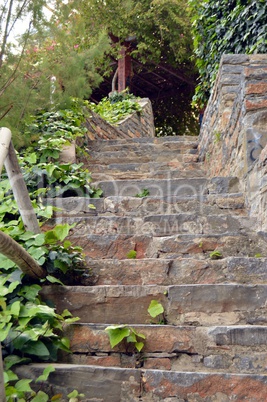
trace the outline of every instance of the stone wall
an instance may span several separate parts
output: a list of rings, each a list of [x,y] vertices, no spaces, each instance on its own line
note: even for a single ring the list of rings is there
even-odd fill
[[[111,125],[95,113],[91,111],[91,118],[87,120],[86,126],[88,130],[87,135],[90,140],[102,139],[107,140],[128,138],[147,137],[154,137],[155,135],[154,120],[152,108],[150,100],[146,98],[139,100],[139,102],[142,107],[142,113],[134,113],[130,115],[125,119],[123,121],[119,122],[117,126]]]
[[[262,55],[223,55],[214,88],[206,109],[200,134],[199,152],[200,158],[204,163],[209,176],[235,176],[239,178],[245,192],[248,207],[252,216],[257,217],[257,229],[267,231],[267,221],[265,205],[267,201],[265,188],[266,172],[265,164],[267,152],[267,54]]]

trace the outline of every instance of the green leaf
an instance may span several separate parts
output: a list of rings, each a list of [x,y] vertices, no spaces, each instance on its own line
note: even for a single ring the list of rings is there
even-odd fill
[[[113,348],[120,343],[123,339],[127,338],[130,334],[130,330],[129,328],[124,326],[125,325],[121,325],[117,326],[110,326],[105,329],[109,336],[111,347]]]
[[[30,379],[20,379],[15,385],[16,390],[19,392],[32,392],[32,390],[29,384],[33,381]]]
[[[46,278],[50,283],[56,283],[61,285],[64,286],[64,284],[58,279],[50,275],[47,275]]]
[[[45,393],[42,391],[38,391],[38,392],[34,398],[30,400],[32,401],[30,402],[47,402],[49,400],[49,396]]]
[[[49,377],[50,373],[55,371],[55,368],[51,365],[48,366],[44,369],[43,374],[38,377],[35,381],[38,382],[42,382],[47,381],[48,377]]]
[[[45,345],[42,341],[38,340],[39,341],[31,341],[27,342],[27,343],[23,349],[24,352],[27,352],[27,354],[38,356],[43,358],[46,357],[48,358],[49,356],[49,351]]]
[[[142,342],[137,342],[135,343],[135,347],[140,353],[143,348],[144,346],[144,343]]]
[[[148,310],[148,312],[150,315],[150,316],[154,318],[159,315],[163,313],[164,313],[164,309],[161,303],[160,303],[156,300],[152,300],[150,303]]]

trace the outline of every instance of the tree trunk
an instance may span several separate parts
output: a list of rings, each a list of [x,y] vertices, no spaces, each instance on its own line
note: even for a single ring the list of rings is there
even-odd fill
[[[26,250],[10,237],[4,233],[0,231],[0,252],[8,258],[17,264],[22,271],[24,273],[34,278],[44,278],[46,275],[46,271],[40,266],[37,263],[28,253]]]

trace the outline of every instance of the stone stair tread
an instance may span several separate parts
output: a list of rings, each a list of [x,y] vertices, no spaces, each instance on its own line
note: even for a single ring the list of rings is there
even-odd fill
[[[174,141],[154,142],[152,138],[150,141],[134,142],[135,141],[128,142],[130,141],[125,142],[117,141],[118,142],[110,141],[105,141],[97,142],[89,145],[89,157],[96,154],[102,154],[108,152],[122,152],[126,151],[131,152],[139,152],[140,148],[144,153],[150,152],[169,151],[181,153],[185,152],[189,152],[197,149],[198,143],[197,141]]]
[[[245,284],[260,284],[267,283],[267,258],[231,257],[215,260],[208,258],[202,260],[191,258],[184,258],[180,257],[175,259],[160,259],[154,258],[144,259],[102,260],[94,260],[88,259],[84,275],[80,277],[77,285],[144,285],[153,284],[157,285],[194,284],[236,283]]]
[[[134,330],[145,336],[141,364],[142,368],[168,368],[175,371],[191,371],[196,372],[206,370],[212,370],[249,373],[266,373],[267,341],[267,326],[261,326],[246,325],[230,326],[202,327],[161,325],[150,324],[142,325],[133,325]],[[111,348],[108,335],[105,329],[108,325],[102,324],[81,324],[73,325],[66,333],[71,341],[71,348],[74,354],[63,356],[62,361],[75,364],[82,363],[110,366],[115,365],[119,367],[138,367],[140,363],[140,356],[136,355],[134,348],[123,343]]]
[[[202,235],[192,235],[184,234],[153,238],[151,235],[100,235],[94,234],[88,235],[86,232],[82,235],[76,235],[73,229],[69,238],[73,243],[83,247],[86,256],[93,259],[109,259],[113,258],[118,259],[125,259],[130,250],[135,250],[137,253],[137,259],[148,258],[164,258],[173,259],[183,256],[188,258],[192,257],[200,259],[206,259],[209,254],[216,250],[220,251],[223,257],[234,256],[240,257],[245,256],[253,257],[259,255],[266,257],[267,253],[265,241],[252,234],[235,233],[224,235]]]
[[[76,216],[74,215],[62,217],[59,222],[63,223],[76,224],[75,229],[76,235],[85,233],[90,234],[110,234],[133,235],[136,233],[158,237],[180,234],[222,234],[247,232],[253,222],[246,217],[222,214],[223,215],[203,214],[199,211],[198,213],[185,213],[148,215],[143,217],[125,216]]]
[[[175,325],[194,325],[201,326],[212,325],[261,324],[266,325],[267,321],[266,303],[267,291],[267,284],[252,285],[244,284],[197,284],[164,286],[152,285],[119,285],[79,286],[66,286],[62,288],[58,288],[55,294],[53,286],[47,286],[43,288],[41,293],[43,298],[55,304],[60,313],[66,308],[74,315],[80,317],[82,322],[133,324],[144,324],[151,321],[147,310],[152,299],[156,300],[163,305],[167,323]]]
[[[209,402],[212,397],[214,401],[245,400],[256,402],[262,402],[266,399],[267,389],[267,376],[263,374],[245,374],[213,372],[176,372],[164,370],[122,368],[116,367],[103,367],[73,364],[58,364],[53,364],[55,371],[49,378],[49,386],[53,388],[54,393],[58,393],[64,396],[76,389],[86,394],[86,398],[93,401],[110,402],[126,401],[137,402],[163,402],[171,399],[178,402],[185,402],[190,397],[192,401],[198,401]],[[41,363],[17,367],[16,374],[33,379],[41,375],[47,364]]]
[[[228,194],[212,195],[204,195],[200,198],[198,195],[194,196],[186,196],[182,197],[176,196],[166,196],[142,197],[142,198],[126,196],[112,196],[98,199],[85,197],[47,198],[45,201],[47,205],[53,205],[59,209],[53,213],[55,217],[74,215],[78,216],[95,215],[111,214],[121,216],[126,216],[131,215],[138,216],[149,215],[157,213],[161,214],[164,213],[171,214],[175,213],[198,212],[216,214],[220,215],[232,213],[247,217],[247,213],[244,209],[244,205],[245,201],[242,193],[234,193],[230,195]]]
[[[97,148],[102,145],[105,144],[115,145],[118,144],[139,144],[150,143],[155,144],[168,143],[166,142],[173,143],[177,143],[175,142],[182,143],[188,143],[186,142],[198,144],[198,137],[196,136],[189,136],[183,135],[185,136],[175,136],[153,137],[133,137],[131,138],[106,140],[102,139],[92,140],[88,140],[88,145],[93,148],[94,146]]]

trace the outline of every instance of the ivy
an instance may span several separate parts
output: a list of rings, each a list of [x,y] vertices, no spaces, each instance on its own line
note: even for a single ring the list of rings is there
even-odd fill
[[[13,372],[13,367],[19,364],[26,364],[32,361],[56,362],[59,349],[69,353],[70,341],[63,336],[63,326],[79,320],[67,310],[58,315],[55,309],[43,302],[39,294],[43,283],[50,283],[60,285],[66,281],[65,276],[66,272],[69,281],[72,272],[79,272],[84,265],[84,256],[80,247],[72,245],[67,238],[74,225],[64,224],[57,225],[49,230],[36,234],[26,231],[13,196],[9,181],[3,173],[0,183],[0,194],[2,201],[0,208],[0,230],[6,233],[24,247],[28,252],[47,273],[46,278],[41,280],[33,280],[25,276],[14,263],[0,253],[0,339],[4,361],[7,401],[17,400],[22,402],[31,400],[36,402],[50,400],[47,394],[40,390],[36,392],[31,389],[30,380],[24,379],[19,380]],[[78,195],[82,194],[91,197],[102,195],[100,191],[91,187],[91,174],[80,164],[60,164],[58,160],[62,147],[69,144],[79,136],[85,135],[82,123],[85,119],[83,109],[74,107],[72,110],[44,113],[32,119],[25,126],[28,135],[32,135],[33,141],[31,146],[20,152],[19,160],[28,189],[31,200],[41,226],[53,216],[54,208],[44,203],[45,197],[66,196],[66,192],[79,190]],[[79,395],[76,390],[68,398],[78,400]]]
[[[251,0],[247,1],[241,0],[224,0],[220,1],[216,0],[205,0],[200,2],[196,0],[189,0],[189,4],[192,12],[192,28],[194,40],[194,47],[197,65],[200,75],[200,82],[196,89],[194,100],[195,103],[202,107],[206,102],[217,73],[222,54],[241,54],[266,53],[267,49],[267,2],[264,0],[255,1]]]
[[[134,97],[135,96],[126,92],[118,94],[117,92],[114,92],[110,98],[106,97],[101,100],[97,105],[92,102],[91,101],[90,106],[91,110],[98,114],[105,120],[111,124],[114,125],[126,118],[128,115],[134,113],[134,112],[141,113],[142,109],[140,105],[137,101],[138,98]]]

